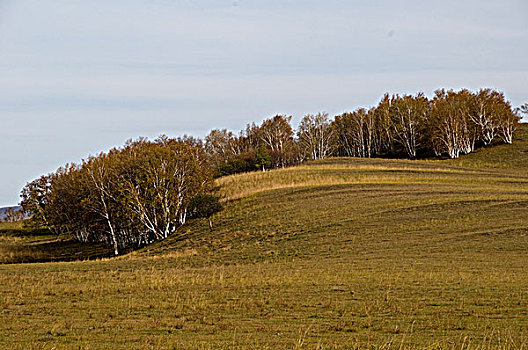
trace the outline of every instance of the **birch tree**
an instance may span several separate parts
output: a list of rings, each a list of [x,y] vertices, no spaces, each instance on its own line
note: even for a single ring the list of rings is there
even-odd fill
[[[240,148],[236,144],[235,137],[232,132],[225,129],[212,129],[205,139],[205,148],[208,154],[211,155],[216,162],[220,162],[240,152]]]
[[[382,98],[378,104],[373,111],[375,120],[375,124],[377,127],[377,137],[378,153],[385,153],[394,154],[394,136],[392,131],[391,120],[391,109],[392,101],[389,94],[387,92]]]
[[[333,139],[335,153],[340,156],[351,157],[356,156],[356,148],[352,123],[353,122],[350,113],[345,113],[335,117],[331,124]]]
[[[124,248],[134,245],[141,246],[167,237],[175,232],[178,227],[185,224],[190,198],[201,193],[205,194],[213,192],[212,171],[200,141],[190,137],[175,139],[161,137],[154,142],[143,139],[127,142],[124,148],[116,148],[85,160],[79,165],[71,165],[60,168],[53,175],[28,184],[22,192],[24,207],[39,214],[39,218],[45,219],[50,230],[59,228],[64,232],[69,232],[74,239],[83,242],[108,242],[116,255]]]
[[[498,116],[499,122],[499,135],[504,143],[508,144],[512,144],[515,131],[521,118],[516,111],[512,110],[510,102],[504,99],[495,105],[496,112]]]
[[[102,153],[97,157],[91,157],[84,163],[82,168],[86,171],[90,183],[93,196],[85,199],[86,204],[90,198],[92,200],[88,206],[91,210],[103,219],[107,227],[106,232],[114,251],[115,256],[119,254],[119,241],[117,233],[117,227],[114,221],[115,213],[114,207],[118,205],[116,198],[117,187],[121,179],[118,174],[118,169],[113,168],[112,159],[110,155]]]
[[[179,226],[185,223],[187,214],[186,207],[190,198],[197,193],[211,187],[210,174],[204,174],[201,163],[193,153],[191,148],[180,141],[172,141],[163,145],[149,143],[136,145],[139,149],[134,161],[138,169],[126,180],[124,188],[128,202],[128,206],[133,212],[144,227],[147,241],[149,243],[155,240],[165,238],[174,233]]]
[[[470,117],[473,123],[479,128],[480,138],[484,145],[489,145],[495,138],[499,131],[499,116],[496,114],[497,110],[496,105],[498,97],[500,100],[500,94],[497,92],[490,89],[480,89],[475,95],[472,113],[470,113]]]
[[[331,154],[332,150],[332,142],[333,134],[328,117],[328,113],[319,113],[315,115],[307,114],[301,121],[298,128],[297,134],[300,150],[305,158],[315,160],[325,158]]]
[[[392,98],[390,111],[391,117],[391,129],[395,141],[402,145],[407,155],[411,159],[416,158],[418,149],[421,145],[423,131],[426,124],[430,108],[428,99],[421,93],[415,96],[407,95],[402,96],[396,95]]]
[[[333,124],[334,132],[336,136],[335,140],[337,149],[344,153],[345,156],[364,157],[372,157],[378,154],[379,150],[379,142],[378,138],[379,132],[374,109],[367,110],[363,108],[359,108],[353,112],[346,113],[336,117]]]
[[[296,156],[296,148],[293,137],[293,131],[290,123],[292,116],[275,115],[273,118],[263,121],[259,129],[259,134],[262,142],[270,150],[270,154],[272,158],[272,167],[281,167],[283,168],[294,163]]]
[[[465,148],[467,143],[467,128],[465,116],[467,115],[468,106],[465,106],[453,91],[437,90],[435,94],[429,126],[432,130],[433,143],[441,147],[439,153],[446,153],[451,158],[458,158]]]

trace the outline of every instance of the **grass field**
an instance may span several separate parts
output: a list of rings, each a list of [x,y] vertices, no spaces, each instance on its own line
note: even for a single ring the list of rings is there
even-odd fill
[[[86,261],[0,264],[0,347],[7,348],[61,349],[66,348],[99,349],[117,348],[222,349],[409,349],[528,349],[528,128],[523,124],[513,144],[484,149],[458,160],[331,159],[282,170],[238,175],[219,179],[227,200],[225,210],[214,218],[215,230],[210,233],[205,219],[189,223],[176,235],[144,249],[119,257]],[[56,260],[87,259],[108,254],[103,246],[76,246],[62,237],[66,252],[48,246],[58,238],[13,224],[0,226],[0,262]]]

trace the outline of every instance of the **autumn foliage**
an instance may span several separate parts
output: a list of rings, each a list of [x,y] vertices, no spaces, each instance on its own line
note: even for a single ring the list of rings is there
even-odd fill
[[[106,242],[113,247],[116,255],[122,248],[143,246],[173,234],[179,226],[185,223],[189,204],[194,196],[212,192],[212,169],[208,166],[207,157],[200,142],[192,138],[180,139],[171,139],[161,137],[153,142],[143,139],[128,142],[124,147],[114,149],[86,159],[80,164],[73,164],[62,167],[54,173],[43,176],[26,185],[22,192],[22,205],[25,210],[33,214],[33,219],[57,233],[68,232],[77,240],[83,242]]]
[[[250,124],[238,134],[225,130],[212,130],[203,141],[190,137],[171,139],[163,135],[154,141],[143,139],[128,142],[123,146],[84,160],[79,164],[70,164],[28,183],[21,193],[23,210],[32,215],[34,221],[57,233],[69,233],[80,242],[105,242],[112,246],[116,255],[123,248],[143,246],[172,235],[186,220],[188,216],[209,218],[221,208],[213,192],[213,178],[236,173],[286,167],[306,161],[326,158],[330,156],[416,158],[435,156],[455,158],[473,151],[477,148],[501,142],[511,144],[519,118],[519,112],[525,112],[528,108],[514,110],[502,92],[483,88],[475,93],[465,89],[458,91],[436,90],[433,98],[427,98],[422,92],[415,95],[384,95],[376,107],[362,108],[336,116],[332,121],[326,113],[306,114],[295,131],[291,125],[291,116],[277,115],[263,121],[260,125]]]
[[[300,122],[296,132],[291,128],[291,116],[280,115],[264,120],[260,126],[255,124],[249,125],[237,135],[227,130],[212,130],[204,141],[218,176],[253,170],[257,168],[280,168],[305,161],[326,158],[332,156],[365,157],[417,158],[435,156],[444,156],[455,158],[473,151],[478,147],[490,145],[495,142],[511,143],[519,117],[518,113],[505,98],[503,93],[488,88],[474,92],[464,89],[457,91],[440,89],[436,91],[432,100],[421,93],[414,95],[384,95],[376,107],[360,108],[337,116],[332,120],[324,113],[306,115]],[[257,156],[264,146],[271,159],[268,165],[262,167]]]

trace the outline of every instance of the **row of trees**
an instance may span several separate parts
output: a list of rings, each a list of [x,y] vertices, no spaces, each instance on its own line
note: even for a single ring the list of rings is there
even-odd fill
[[[43,176],[27,184],[22,192],[22,205],[25,211],[33,215],[33,220],[47,227],[54,233],[69,233],[79,242],[105,242],[112,246],[116,255],[125,247],[146,245],[158,239],[165,238],[174,233],[179,226],[184,224],[188,215],[204,216],[208,217],[213,212],[219,210],[217,198],[210,194],[214,192],[213,181],[213,172],[201,142],[193,138],[171,139],[163,136],[152,142],[145,139],[130,141],[123,147],[85,159],[81,164],[71,164],[60,168],[54,173]]]
[[[5,208],[0,218],[0,222],[14,222],[19,221],[24,219],[25,217],[24,211],[20,208],[12,207],[8,207],[10,208]]]
[[[305,161],[335,156],[373,157],[382,156],[415,158],[430,155],[445,155],[455,158],[498,140],[510,144],[521,112],[528,113],[528,104],[517,110],[513,109],[502,93],[486,88],[475,93],[465,90],[455,91],[437,90],[432,100],[422,95],[385,95],[376,107],[368,109],[363,108],[336,116],[332,121],[326,113],[304,116],[295,132],[291,125],[291,116],[277,115],[257,125],[253,123],[236,135],[226,130],[212,130],[203,141],[192,137],[173,139],[163,136],[153,141],[142,139],[128,142],[123,146],[84,160],[79,164],[70,164],[27,184],[21,193],[23,211],[32,216],[34,221],[56,233],[68,233],[81,242],[105,242],[112,246],[116,255],[121,249],[131,246],[142,246],[171,235],[190,217],[210,217],[221,208],[218,199],[214,194],[213,177],[260,169],[285,167]]]
[[[220,176],[233,173],[249,171],[259,169],[284,167],[298,162],[298,148],[294,138],[294,133],[290,123],[292,117],[278,115],[270,119],[265,120],[260,126],[253,124],[248,126],[237,136],[226,130],[213,130],[205,137],[205,149]]]
[[[258,168],[276,168],[294,164],[311,159],[318,159],[334,156],[370,157],[379,156],[416,158],[426,156],[446,156],[453,158],[472,152],[476,147],[489,145],[498,140],[510,144],[519,119],[519,112],[526,112],[526,105],[515,111],[502,92],[484,88],[475,93],[465,89],[458,91],[436,90],[434,98],[429,99],[422,93],[414,95],[384,95],[378,105],[369,109],[362,108],[336,116],[332,121],[326,113],[305,116],[301,121],[296,132],[291,128],[291,116],[278,115],[265,121],[260,125],[250,124],[237,135],[227,130],[212,130],[205,139],[205,147],[219,175],[254,170]]]

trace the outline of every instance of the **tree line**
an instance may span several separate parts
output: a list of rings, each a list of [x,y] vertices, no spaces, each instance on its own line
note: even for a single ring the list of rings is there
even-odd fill
[[[68,233],[78,242],[104,242],[111,246],[116,256],[122,248],[143,246],[171,235],[183,224],[189,216],[206,217],[219,210],[218,198],[214,196],[213,171],[209,164],[208,157],[200,140],[190,137],[171,139],[164,135],[153,141],[142,139],[127,142],[125,146],[85,159],[79,164],[69,164],[60,168],[55,172],[41,177],[27,184],[21,192],[23,210],[33,215],[33,221],[46,227],[55,234]],[[200,204],[198,209],[194,203]]]
[[[192,137],[172,138],[161,136],[153,141],[143,138],[128,141],[125,145],[86,159],[79,164],[68,164],[27,184],[21,192],[21,205],[36,224],[44,226],[54,233],[68,233],[79,242],[105,242],[113,248],[115,255],[124,248],[139,247],[170,236],[189,218],[206,217],[212,230],[211,216],[222,208],[214,184],[214,177],[243,172],[290,166],[308,160],[322,159],[333,156],[368,157],[406,157],[412,159],[427,156],[445,156],[455,158],[496,142],[512,143],[520,112],[528,113],[528,104],[514,110],[502,93],[491,89],[448,91],[436,90],[434,97],[430,99],[420,93],[413,95],[384,95],[378,105],[369,109],[361,108],[336,116],[332,121],[327,113],[305,115],[295,131],[291,125],[291,116],[277,115],[264,121],[259,125],[252,123],[237,134],[225,129],[214,129],[202,140]]]
[[[0,222],[15,222],[20,221],[25,219],[25,215],[23,210],[22,208],[12,207],[7,207],[9,208],[0,209]]]
[[[309,114],[302,119],[296,131],[291,126],[291,116],[279,115],[263,121],[261,125],[250,124],[237,135],[225,129],[214,129],[205,137],[205,147],[219,176],[264,168],[277,168],[300,163],[306,160],[314,160],[334,156],[361,157],[390,157],[415,159],[420,157],[443,156],[455,158],[473,151],[478,147],[489,146],[493,141],[511,144],[521,109],[513,109],[510,102],[506,100],[503,93],[490,89],[484,89],[474,92],[465,89],[458,91],[441,89],[436,91],[433,98],[428,98],[422,93],[411,95],[385,94],[377,106],[368,109],[362,108],[336,116],[332,121],[327,113]]]

